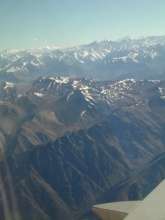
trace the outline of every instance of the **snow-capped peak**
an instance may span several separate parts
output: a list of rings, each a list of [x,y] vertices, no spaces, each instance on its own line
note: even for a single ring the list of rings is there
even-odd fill
[[[69,77],[50,77],[48,78],[58,84],[66,84],[70,81]]]
[[[3,88],[5,89],[12,88],[14,87],[14,83],[11,82],[7,82],[6,80],[5,85]]]

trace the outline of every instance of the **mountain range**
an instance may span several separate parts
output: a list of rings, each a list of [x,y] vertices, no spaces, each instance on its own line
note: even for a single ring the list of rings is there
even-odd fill
[[[4,80],[16,82],[36,80],[40,76],[66,76],[92,79],[101,80],[120,80],[128,78],[134,78],[138,80],[152,79],[157,80],[165,79],[165,65],[164,61],[165,57],[165,39],[164,35],[159,37],[149,37],[138,39],[124,39],[116,41],[107,41],[95,42],[85,45],[68,48],[61,48],[51,47],[36,49],[23,50],[19,51],[15,50],[3,51],[0,54],[0,80]]]
[[[5,219],[6,210],[13,215],[13,219],[34,220],[75,220],[96,219],[90,212],[92,206],[98,202],[101,202],[142,198],[160,181],[165,177],[164,157],[165,147],[165,81],[161,80],[134,79],[112,80],[101,80],[64,76],[49,76],[43,75],[36,79],[24,81],[19,80],[1,81],[0,86],[0,173],[1,192],[0,209],[1,219]],[[91,47],[98,46],[98,43],[93,43]],[[149,41],[143,45],[150,45]],[[19,76],[26,73],[19,72]]]

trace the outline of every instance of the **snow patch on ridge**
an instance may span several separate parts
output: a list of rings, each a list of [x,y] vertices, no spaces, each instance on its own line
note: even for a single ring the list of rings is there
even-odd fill
[[[44,94],[36,92],[34,92],[34,95],[39,97],[43,97],[44,95]]]
[[[7,82],[6,80],[5,84],[4,89],[13,88],[14,86],[14,84],[10,82]]]

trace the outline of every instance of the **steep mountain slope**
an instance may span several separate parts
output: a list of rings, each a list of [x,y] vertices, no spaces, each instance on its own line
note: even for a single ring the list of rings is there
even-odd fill
[[[133,79],[129,79],[120,81],[112,81],[100,82],[89,80],[64,77],[41,77],[25,89],[21,89],[19,85],[5,82],[1,83],[0,110],[0,147],[1,151],[0,164],[0,182],[3,183],[0,191],[1,198],[4,198],[4,191],[7,203],[3,203],[4,199],[1,200],[0,210],[2,218],[5,213],[4,210],[15,210],[11,213],[22,215],[23,219],[42,220],[81,219],[88,211],[93,204],[106,193],[113,187],[130,178],[136,170],[144,167],[147,163],[158,155],[164,152],[165,140],[164,136],[165,122],[165,81],[137,81]],[[111,196],[111,198],[121,198],[122,193],[119,195]],[[14,206],[16,198],[17,202],[17,207]],[[127,196],[127,189],[123,188]]]
[[[155,157],[148,163],[147,162],[145,166],[138,168],[131,177],[122,182],[121,182],[113,187],[109,190],[108,189],[104,195],[99,198],[99,201],[106,201],[106,202],[110,201],[131,200],[135,200],[142,199],[148,195],[165,177],[165,153],[161,153],[161,154]]]

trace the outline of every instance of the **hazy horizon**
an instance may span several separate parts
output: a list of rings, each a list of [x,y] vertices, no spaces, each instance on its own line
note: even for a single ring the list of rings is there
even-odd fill
[[[101,40],[94,39],[93,41],[81,43],[79,44],[68,45],[66,44],[62,45],[58,45],[54,43],[54,44],[40,45],[42,46],[26,47],[27,46],[21,48],[17,47],[19,48],[6,48],[0,49],[0,52],[7,51],[12,51],[12,52],[28,50],[43,49],[49,48],[52,49],[50,48],[59,49],[64,49],[68,48],[77,47],[85,45],[88,45],[92,43],[97,42],[110,41],[115,42],[129,39],[134,40],[141,40],[145,38],[160,37],[164,37],[165,39],[165,35],[148,35],[144,36],[134,37],[129,36],[125,36],[121,38],[107,39],[99,39]]]
[[[159,0],[152,2],[150,0],[142,1],[143,0],[136,1],[126,0],[124,1],[120,0],[116,1],[112,0],[98,0],[90,1],[84,0],[83,2],[79,0],[50,0],[46,1],[38,0],[34,1],[18,0],[0,0],[1,5],[0,10],[0,25],[1,31],[0,50],[11,49],[19,49],[36,48],[50,46],[68,47],[76,45],[87,44],[94,41],[109,40],[115,40],[129,36],[132,38],[136,38],[150,36],[158,36],[165,35],[164,25],[165,17],[164,13],[165,3],[163,0]]]

